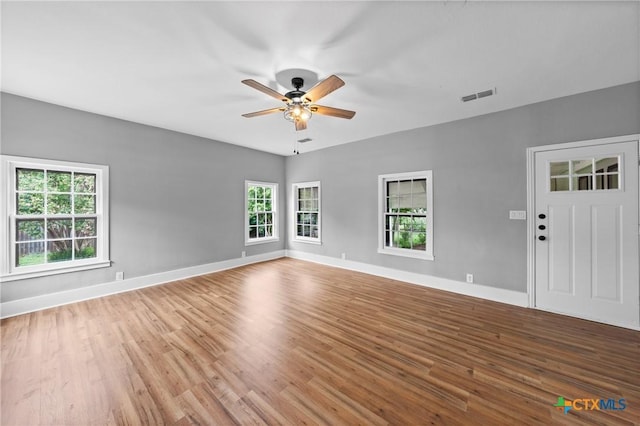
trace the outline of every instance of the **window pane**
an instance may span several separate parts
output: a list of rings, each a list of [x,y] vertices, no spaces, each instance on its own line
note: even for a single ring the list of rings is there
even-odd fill
[[[390,196],[398,196],[399,192],[398,181],[390,181],[388,182],[387,183],[387,195]]]
[[[53,241],[47,243],[47,262],[53,262],[68,261],[73,259],[72,244],[72,240],[63,240],[59,241]]]
[[[249,230],[249,237],[252,238],[257,238],[257,227],[255,226],[251,226]]]
[[[412,180],[405,180],[403,181],[399,181],[398,184],[399,185],[398,194],[401,196],[410,196],[412,187]]]
[[[47,194],[47,214],[71,214],[71,194]]]
[[[315,186],[311,188],[311,194],[312,198],[316,199],[320,198],[318,197],[319,191],[318,193],[319,188]]]
[[[273,222],[273,217],[272,213],[269,213],[265,214],[265,220],[266,224],[272,224]]]
[[[412,212],[411,211],[412,204],[411,195],[403,195],[399,197],[399,212],[404,213]]]
[[[71,192],[71,172],[47,171],[47,191],[52,192],[64,192],[68,193]]]
[[[297,236],[303,236],[303,227],[304,229],[303,225],[297,225]]]
[[[74,204],[76,214],[91,214],[96,213],[96,204],[94,195],[75,195],[74,200],[75,198],[75,206]]]
[[[426,250],[426,233],[422,232],[414,232],[412,235],[412,249],[417,250]]]
[[[267,198],[272,199],[272,188],[268,187],[265,187],[264,190],[264,197]]]
[[[266,236],[269,237],[273,236],[273,226],[271,225],[267,225],[266,228]]]
[[[265,228],[264,226],[260,226],[256,229],[258,229],[258,238],[265,237]]]
[[[47,222],[47,235],[48,239],[62,239],[71,238],[72,220],[70,219],[49,219]]]
[[[75,240],[75,259],[83,259],[92,258],[96,257],[96,238],[86,238],[84,239],[79,239]]]
[[[271,200],[266,200],[264,204],[264,210],[267,211],[272,211],[272,204]]]
[[[385,218],[386,223],[385,224],[385,229],[388,230],[397,230],[397,216],[389,215],[388,214]]]
[[[265,224],[265,214],[260,213],[260,214],[257,215],[258,219],[258,224],[261,225]]]
[[[412,212],[417,213],[422,213],[426,211],[427,205],[426,192],[416,192],[418,193],[413,193],[412,200]]]
[[[97,236],[96,232],[97,218],[85,218],[81,219],[75,219],[75,234],[77,238],[93,236]]]
[[[561,176],[568,175],[569,173],[569,163],[568,161],[564,161],[562,162],[551,162],[550,165],[550,176]]]
[[[596,189],[603,190],[612,189],[619,189],[618,184],[618,174],[607,174],[599,175],[599,174],[595,176],[596,185]]]
[[[29,266],[34,265],[43,264],[45,260],[44,251],[44,242],[30,242],[26,243],[18,243],[16,246],[16,266]]]
[[[411,233],[407,231],[403,231],[405,232],[394,232],[393,235],[393,242],[395,247],[402,248],[411,248]]]
[[[581,176],[579,177],[574,177],[573,180],[573,190],[576,191],[590,190],[593,188],[592,183],[592,176]]]
[[[607,157],[605,158],[595,159],[595,169],[597,173],[612,171],[618,171],[618,157]]]
[[[399,212],[399,201],[397,197],[388,197],[387,200],[387,212],[390,212],[395,213]]]
[[[399,228],[400,231],[407,230],[407,231],[412,229],[412,218],[409,216],[401,216],[398,218]]]
[[[569,189],[569,178],[567,177],[562,177],[558,178],[551,178],[550,185],[550,191],[554,192],[557,191],[568,191]]]
[[[313,238],[318,238],[319,236],[318,230],[318,226],[312,225],[311,228],[311,232],[310,236]]]
[[[256,225],[257,223],[257,215],[253,213],[249,215],[249,225]]]
[[[413,217],[412,220],[412,230],[415,231],[424,232],[426,229],[426,217]]]
[[[20,194],[17,194],[17,215],[23,215],[44,214],[44,195],[41,193],[32,194],[28,193],[24,193]]]
[[[37,219],[35,220],[17,220],[17,230],[16,241],[28,241],[39,240],[44,239],[44,219]]]
[[[255,195],[257,199],[261,199],[264,198],[264,188],[259,186],[256,186],[255,189]]]
[[[589,174],[593,173],[593,162],[591,158],[587,160],[571,160],[573,170],[572,174]]]
[[[16,186],[17,190],[22,191],[44,191],[44,170],[26,169],[17,169],[17,181]]]
[[[96,193],[95,187],[96,183],[96,175],[92,174],[88,174],[76,173],[74,176],[74,189],[76,193]]]

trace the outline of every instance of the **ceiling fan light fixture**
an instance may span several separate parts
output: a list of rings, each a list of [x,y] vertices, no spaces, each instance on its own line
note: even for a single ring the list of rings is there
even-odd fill
[[[287,106],[284,112],[284,116],[286,120],[294,122],[299,120],[303,121],[307,121],[311,118],[312,114],[311,110],[308,105],[300,103],[293,102]]]

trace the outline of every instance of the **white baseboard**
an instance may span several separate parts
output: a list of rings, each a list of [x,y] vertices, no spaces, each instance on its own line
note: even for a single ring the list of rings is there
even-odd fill
[[[273,252],[222,261],[154,274],[81,288],[6,302],[0,304],[0,318],[5,318],[68,304],[143,288],[200,275],[216,272],[254,263],[280,258],[286,255],[285,249]]]
[[[529,307],[529,302],[527,293],[475,284],[471,284],[464,282],[417,273],[410,272],[358,262],[319,255],[293,250],[287,250],[285,256],[313,262],[383,277],[418,285],[447,291],[522,307]]]
[[[233,268],[254,263],[285,257],[289,257],[360,272],[433,288],[480,298],[523,307],[528,306],[528,297],[526,293],[474,284],[389,268],[292,250],[279,250],[273,252],[212,263],[112,282],[60,292],[0,303],[0,318],[6,318],[68,304],[143,288]]]

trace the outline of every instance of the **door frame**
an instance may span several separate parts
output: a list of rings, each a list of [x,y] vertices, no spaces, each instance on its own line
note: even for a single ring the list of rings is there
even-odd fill
[[[640,140],[640,134],[632,134],[628,135],[563,143],[532,147],[526,148],[527,190],[527,279],[528,307],[538,309],[535,303],[535,234],[535,214],[536,210],[535,199],[535,154],[540,152],[561,150],[571,148],[587,147],[595,145],[601,145]],[[640,184],[638,198],[640,203]]]

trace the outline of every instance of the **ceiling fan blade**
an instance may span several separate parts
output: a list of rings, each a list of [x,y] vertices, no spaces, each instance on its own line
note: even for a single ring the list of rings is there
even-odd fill
[[[296,131],[305,130],[307,127],[307,122],[304,120],[297,120],[294,122],[295,124]]]
[[[351,119],[357,112],[348,110],[318,105],[311,105],[311,111],[318,114],[347,119]]]
[[[243,83],[270,96],[279,100],[283,102],[288,102],[289,100],[288,98],[274,90],[252,79],[245,79],[247,80],[242,80],[242,84]]]
[[[243,117],[250,118],[269,114],[278,112],[282,112],[287,108],[283,107],[279,107],[281,108],[275,108],[264,110],[249,113],[243,114],[242,115]]]
[[[315,102],[332,92],[341,87],[345,85],[345,82],[335,75],[332,75],[321,81],[314,86],[308,91],[305,93],[304,98],[309,102]]]

